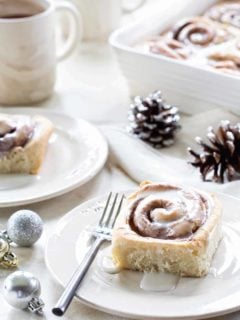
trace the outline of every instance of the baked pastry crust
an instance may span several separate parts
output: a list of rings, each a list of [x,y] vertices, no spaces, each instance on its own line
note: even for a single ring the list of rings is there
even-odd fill
[[[122,269],[138,270],[143,272],[162,271],[192,277],[201,277],[207,274],[209,270],[213,256],[216,250],[222,236],[221,229],[221,223],[222,207],[219,201],[215,195],[196,190],[202,195],[208,197],[212,204],[211,211],[207,217],[205,222],[194,232],[190,238],[184,239],[160,239],[147,236],[142,236],[131,228],[129,223],[129,219],[126,219],[126,214],[121,216],[113,232],[112,249],[112,254],[114,262]],[[150,185],[168,187],[168,185],[160,184],[154,184],[148,181],[144,181],[140,186],[139,190],[128,198],[128,204],[131,205],[137,198],[140,192],[146,187]],[[127,217],[129,217],[129,205],[127,209]]]
[[[37,174],[43,162],[44,157],[47,149],[48,141],[53,131],[53,126],[50,120],[40,115],[37,115],[30,118],[33,128],[32,134],[29,138],[27,142],[22,146],[16,146],[5,152],[0,152],[0,173],[22,173]],[[0,114],[0,119],[8,117],[11,121],[11,115]],[[14,115],[14,117],[22,117],[18,115]]]

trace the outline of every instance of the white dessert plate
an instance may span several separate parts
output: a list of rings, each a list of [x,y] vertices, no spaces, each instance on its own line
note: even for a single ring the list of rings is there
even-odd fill
[[[53,122],[54,126],[54,131],[50,139],[46,155],[40,171],[38,175],[16,174],[0,174],[0,207],[15,206],[26,204],[48,199],[65,193],[87,182],[97,174],[103,166],[107,158],[108,152],[107,142],[98,130],[92,125],[85,120],[75,119],[65,114],[55,113],[51,111],[37,108],[4,108],[1,112],[12,114],[27,114],[32,115],[39,114],[45,116]]]
[[[76,294],[80,301],[91,307],[113,314],[138,319],[172,319],[203,319],[232,312],[240,309],[240,256],[239,252],[240,232],[240,200],[221,194],[220,198],[224,206],[223,227],[224,235],[213,261],[209,274],[203,278],[182,278],[172,275],[162,273],[156,274],[145,274],[138,272],[122,271],[118,274],[108,274],[102,266],[103,257],[110,251],[110,247],[104,247],[99,253]],[[107,197],[101,197],[87,202],[75,208],[60,220],[55,231],[50,238],[46,247],[45,258],[48,267],[53,276],[64,287],[81,260],[88,245],[89,237],[85,227],[95,225],[98,221],[104,201]]]

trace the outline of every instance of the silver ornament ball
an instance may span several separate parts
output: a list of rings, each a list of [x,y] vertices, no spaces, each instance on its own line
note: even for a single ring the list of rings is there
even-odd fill
[[[43,224],[42,220],[38,214],[33,211],[29,210],[19,210],[12,215],[9,219],[7,225],[7,232],[9,237],[12,241],[20,246],[25,246],[27,247],[33,245],[40,237],[42,233],[43,229]]]
[[[41,291],[40,284],[39,280],[32,275],[31,273],[22,271],[16,271],[7,277],[4,282],[3,293],[6,300],[10,305],[16,308],[23,309],[28,308],[29,304],[34,297],[39,297]]]

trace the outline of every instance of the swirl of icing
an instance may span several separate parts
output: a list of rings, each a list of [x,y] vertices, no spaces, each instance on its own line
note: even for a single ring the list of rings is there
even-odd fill
[[[236,27],[240,28],[240,3],[238,2],[234,2],[236,3],[230,2],[231,3],[224,2],[226,3],[219,4],[215,6],[214,6],[207,11],[205,15],[211,19],[220,22],[232,25]]]
[[[190,239],[194,233],[198,230],[200,226],[204,224],[211,208],[211,203],[210,198],[206,195],[201,193],[194,189],[184,189],[175,186],[160,184],[150,183],[145,185],[141,188],[133,202],[130,204],[128,220],[130,228],[138,234],[144,237],[150,237],[160,239],[176,239],[183,240]]]
[[[30,117],[26,116],[22,116],[4,117],[1,116],[0,121],[0,152],[7,152],[11,150],[12,148],[17,147],[24,147],[30,138],[33,132],[33,124],[32,126]]]
[[[230,35],[228,31],[224,27],[220,28],[216,28],[212,21],[204,17],[194,17],[196,18],[184,19],[182,20],[175,25],[170,33],[172,38],[186,45],[200,46],[200,47],[223,42],[227,40]]]

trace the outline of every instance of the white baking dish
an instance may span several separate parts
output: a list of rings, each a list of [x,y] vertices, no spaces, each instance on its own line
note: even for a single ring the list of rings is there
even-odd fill
[[[199,15],[217,1],[215,0],[203,0],[199,1],[193,0],[168,0],[165,4],[165,8],[157,1],[150,13],[146,14],[146,17],[132,24],[117,30],[110,36],[110,43],[115,50],[123,73],[127,79],[129,86],[131,95],[144,95],[154,90],[158,89],[162,90],[166,99],[170,102],[180,106],[182,111],[190,113],[195,113],[207,109],[221,106],[236,111],[240,111],[240,77],[222,73],[214,70],[204,69],[197,66],[190,65],[185,62],[175,60],[159,55],[142,52],[133,46],[152,35],[160,33],[168,28],[179,19],[190,16]]]

